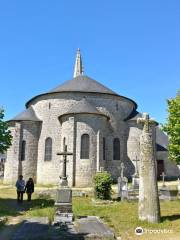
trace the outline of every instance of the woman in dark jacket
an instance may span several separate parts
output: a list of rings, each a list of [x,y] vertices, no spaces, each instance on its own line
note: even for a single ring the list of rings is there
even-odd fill
[[[29,179],[26,184],[25,189],[25,191],[27,194],[28,199],[26,200],[31,201],[31,196],[34,191],[34,183],[32,178],[29,178]]]

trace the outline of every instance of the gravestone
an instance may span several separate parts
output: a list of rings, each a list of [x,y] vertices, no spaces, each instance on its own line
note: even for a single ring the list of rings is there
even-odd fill
[[[178,181],[177,188],[178,193],[177,196],[179,200],[180,198],[180,179],[178,177]]]
[[[139,175],[138,166],[137,162],[140,160],[137,159],[137,155],[134,161],[135,163],[135,172],[133,176],[132,174],[132,188],[135,189],[139,189]]]
[[[140,138],[140,163],[139,178],[140,176],[139,185],[139,210],[138,208],[139,215],[139,219],[142,220],[147,220],[147,221],[152,223],[156,223],[160,221],[160,208],[157,183],[156,168],[155,161],[156,163],[156,157],[155,152],[156,154],[155,145],[155,133],[153,136],[153,130],[155,131],[156,130],[152,128],[158,124],[152,119],[149,119],[149,115],[147,113],[143,113],[143,117],[137,119],[137,123],[143,125],[143,129],[142,134]]]
[[[166,176],[164,172],[161,172],[163,173],[159,176],[162,176],[162,187],[160,188],[166,188],[165,181],[165,176]]]
[[[72,155],[74,154],[70,152],[67,152],[67,144],[66,146],[64,142],[63,148],[63,152],[57,153],[57,155],[62,155],[63,157],[63,168],[62,177],[60,177],[60,185],[58,189],[57,188],[56,199],[55,203],[56,211],[54,221],[55,223],[66,222],[70,222],[73,220],[72,205],[72,189],[68,186],[68,182],[67,178],[66,173],[67,156]]]
[[[118,197],[122,199],[120,200],[128,199],[128,180],[125,176],[124,178],[124,170],[125,168],[124,163],[121,163],[121,173],[119,178],[118,176]]]
[[[100,167],[100,171],[98,172],[104,172],[104,167]]]
[[[165,176],[166,176],[164,172],[163,172],[161,176],[162,176],[162,181],[163,183],[160,189],[160,199],[163,200],[176,200],[178,196],[178,188],[173,190],[174,189],[170,189],[167,185],[166,187],[165,180]]]
[[[180,197],[180,179],[178,177],[178,185],[177,186],[178,194]]]
[[[170,200],[168,201],[172,200],[176,200],[178,196],[178,192],[177,188],[176,190],[171,190],[166,187],[167,188],[163,187],[165,188],[161,188],[160,191],[160,199],[163,200]]]

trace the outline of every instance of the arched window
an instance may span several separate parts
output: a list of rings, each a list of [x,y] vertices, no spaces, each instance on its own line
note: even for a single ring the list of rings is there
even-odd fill
[[[80,158],[83,159],[89,159],[89,135],[87,134],[83,134],[81,137],[81,149]]]
[[[119,138],[114,138],[113,145],[113,160],[120,160],[120,142]]]
[[[46,137],[45,144],[45,150],[44,161],[51,161],[52,159],[52,140],[49,136],[47,139]]]
[[[106,149],[105,151],[106,146],[106,142],[104,136],[103,138],[103,160],[106,160]]]
[[[25,159],[26,146],[26,142],[27,141],[23,140],[21,146],[21,161],[24,161]]]

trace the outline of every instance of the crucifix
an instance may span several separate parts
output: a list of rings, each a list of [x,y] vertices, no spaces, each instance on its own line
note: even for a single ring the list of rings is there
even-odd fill
[[[164,172],[161,173],[163,174],[159,175],[162,177],[163,185],[161,186],[165,186],[165,176],[166,176]]]
[[[63,162],[62,160],[63,164],[63,169],[62,176],[60,177],[62,180],[62,181],[61,185],[66,186],[68,182],[67,181],[66,169],[67,167],[67,156],[72,155],[74,154],[72,152],[68,152],[67,149],[67,144],[66,146],[64,142],[63,144],[63,152],[57,153],[57,155],[62,155],[63,157]]]

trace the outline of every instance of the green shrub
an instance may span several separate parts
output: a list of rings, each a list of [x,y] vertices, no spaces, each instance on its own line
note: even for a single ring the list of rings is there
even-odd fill
[[[110,174],[106,172],[99,172],[98,174],[97,172],[93,179],[94,183],[94,191],[95,197],[101,199],[106,200],[111,198],[111,186],[113,181],[111,177],[111,174]]]

